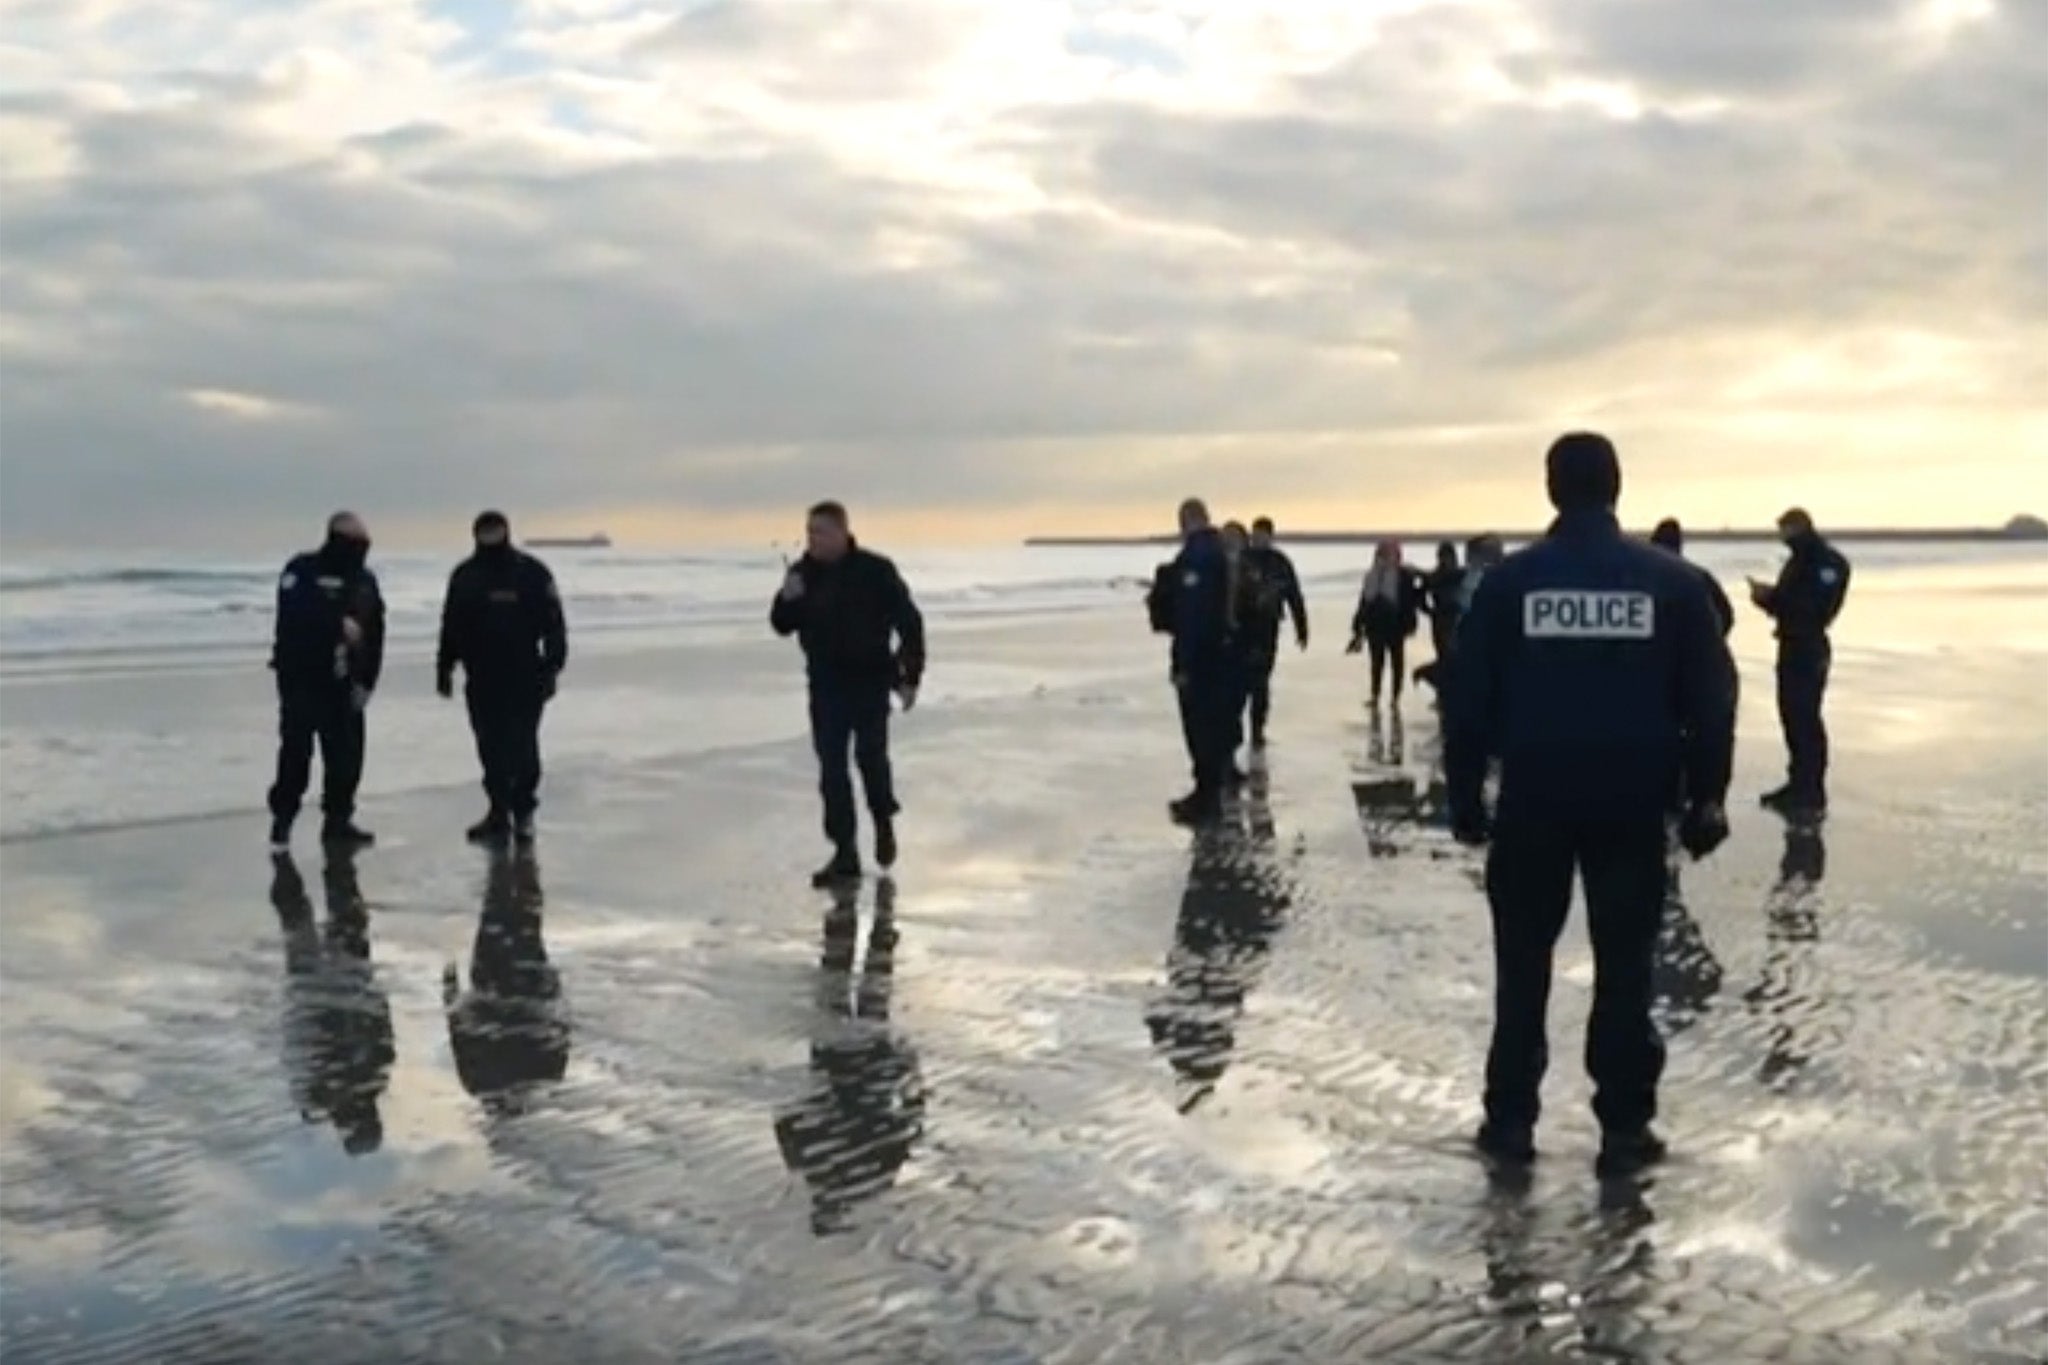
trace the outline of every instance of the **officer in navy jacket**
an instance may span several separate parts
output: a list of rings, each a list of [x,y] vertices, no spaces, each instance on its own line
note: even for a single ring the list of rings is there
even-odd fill
[[[275,779],[268,797],[273,852],[285,852],[309,781],[315,742],[319,744],[323,766],[323,841],[335,845],[368,846],[374,838],[353,823],[355,798],[362,773],[365,745],[364,711],[381,675],[386,616],[375,574],[366,565],[371,540],[360,517],[341,511],[330,518],[322,548],[293,557],[280,575],[276,596],[275,634],[270,666],[276,677],[280,711],[280,741]]]
[[[1833,655],[1828,631],[1845,603],[1852,573],[1848,560],[1817,532],[1811,515],[1795,507],[1781,515],[1777,530],[1791,553],[1775,585],[1750,584],[1752,601],[1775,620],[1778,645],[1776,670],[1778,706],[1789,758],[1787,783],[1764,796],[1762,803],[1787,815],[1815,816],[1825,811],[1829,742],[1823,716],[1823,702]]]
[[[1193,790],[1170,806],[1176,821],[1199,825],[1221,818],[1224,792],[1233,770],[1239,688],[1232,646],[1233,619],[1231,569],[1220,534],[1212,527],[1205,503],[1188,498],[1178,512],[1184,544],[1168,575],[1172,586],[1172,636],[1171,669],[1194,778]]]
[[[1554,946],[1567,914],[1575,870],[1584,882],[1596,977],[1586,1056],[1603,1136],[1602,1173],[1624,1174],[1663,1156],[1663,1146],[1651,1128],[1665,1052],[1651,1019],[1654,954],[1667,881],[1665,808],[1682,775],[1688,797],[1680,837],[1694,857],[1703,857],[1727,836],[1722,806],[1732,765],[1734,669],[1706,590],[1690,567],[1621,533],[1614,511],[1621,487],[1618,457],[1604,436],[1574,432],[1552,445],[1547,462],[1549,492],[1559,515],[1547,536],[1489,573],[1461,630],[1446,720],[1446,779],[1454,832],[1463,843],[1491,843],[1486,880],[1496,941],[1496,1013],[1479,1146],[1498,1161],[1530,1159],[1547,1054],[1545,1022]],[[1489,820],[1482,796],[1491,763],[1501,768],[1497,810]]]

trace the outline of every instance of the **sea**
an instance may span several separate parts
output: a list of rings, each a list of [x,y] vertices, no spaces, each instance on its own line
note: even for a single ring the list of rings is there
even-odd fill
[[[0,838],[13,839],[84,829],[260,810],[274,743],[265,666],[280,561],[110,558],[0,563]],[[570,549],[546,553],[563,589],[575,656],[546,740],[553,762],[624,762],[801,734],[797,665],[768,637],[764,612],[784,570],[774,550],[681,552]],[[1084,659],[1079,652],[994,664],[946,639],[1021,618],[1111,616],[1130,620],[1132,649],[1149,649],[1140,598],[1165,550],[1161,545],[910,550],[897,557],[932,625],[934,702],[1029,690],[1128,667],[1127,657]],[[2048,547],[2034,543],[1889,543],[1847,546],[1858,572],[1840,638],[1847,647],[1926,651],[1988,636],[2019,648],[2048,648]],[[464,781],[473,766],[463,725],[435,705],[427,683],[449,557],[379,554],[375,560],[389,608],[389,674],[374,715],[366,794]],[[1342,648],[1352,593],[1371,551],[1364,545],[1316,545],[1291,550],[1317,613],[1320,648]],[[1783,550],[1763,541],[1704,545],[1697,556],[1741,599],[1741,578],[1775,574]],[[1737,646],[1768,648],[1760,626],[1748,622]],[[1428,564],[1433,546],[1409,544],[1410,562]]]

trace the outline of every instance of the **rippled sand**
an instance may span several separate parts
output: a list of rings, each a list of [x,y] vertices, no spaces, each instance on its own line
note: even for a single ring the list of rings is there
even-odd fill
[[[1137,644],[1127,679],[948,707],[942,690],[902,729],[907,855],[896,884],[839,904],[803,884],[818,850],[806,752],[788,743],[554,779],[533,865],[498,864],[458,843],[470,795],[417,793],[368,810],[388,845],[331,867],[307,844],[295,869],[272,873],[254,817],[17,844],[5,850],[0,1323],[8,1362],[1096,1362],[1429,1361],[2034,1362],[2048,1339],[2048,1218],[2039,1195],[2048,1118],[2048,800],[2035,655],[1981,651],[1962,670],[1936,656],[1844,651],[1836,687],[1837,811],[1821,831],[1793,830],[1749,807],[1780,762],[1765,677],[1749,671],[1736,840],[1710,864],[1687,868],[1669,917],[1659,1005],[1673,1039],[1664,1110],[1677,1157],[1651,1180],[1602,1188],[1578,1052],[1591,966],[1577,922],[1562,946],[1542,1163],[1524,1188],[1495,1186],[1461,1144],[1475,1121],[1491,964],[1476,862],[1431,825],[1435,720],[1411,697],[1401,729],[1368,724],[1354,665],[1320,654],[1285,666],[1275,749],[1229,830],[1194,841],[1162,817],[1181,769],[1155,649]]]

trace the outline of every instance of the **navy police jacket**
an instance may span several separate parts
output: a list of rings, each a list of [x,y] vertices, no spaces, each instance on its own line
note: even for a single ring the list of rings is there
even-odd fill
[[[470,686],[535,688],[559,675],[568,661],[567,629],[560,593],[553,575],[542,561],[510,546],[480,550],[452,571],[444,601],[436,666],[439,679],[448,680],[460,663]]]
[[[1776,638],[1795,645],[1823,641],[1845,602],[1852,572],[1846,558],[1818,534],[1808,533],[1791,542],[1791,553],[1775,585],[1759,595],[1759,604],[1777,621]]]
[[[1533,811],[1571,816],[1627,816],[1662,810],[1683,774],[1688,798],[1699,802],[1724,798],[1732,765],[1735,672],[1707,592],[1690,565],[1624,536],[1610,512],[1576,512],[1560,517],[1544,539],[1511,556],[1486,576],[1461,627],[1446,717],[1446,782],[1453,812],[1476,812],[1490,761],[1501,762],[1500,814]]]
[[[374,690],[381,674],[385,629],[385,610],[375,574],[359,564],[337,565],[321,550],[298,555],[286,565],[278,580],[274,639],[270,663],[280,687],[299,688],[350,684]],[[350,648],[344,641],[343,619],[354,619],[361,631],[360,643]]]
[[[1187,678],[1213,670],[1227,662],[1232,630],[1231,571],[1221,537],[1214,529],[1204,528],[1189,535],[1173,564],[1174,591],[1173,596],[1172,671]]]

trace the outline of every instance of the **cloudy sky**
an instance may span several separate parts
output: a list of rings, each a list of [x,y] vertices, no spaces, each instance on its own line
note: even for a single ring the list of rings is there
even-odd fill
[[[1597,423],[1622,444],[1635,513],[1758,525],[1793,499],[1841,522],[1987,523],[2048,501],[2048,6],[2019,0],[1215,0],[0,0],[0,530],[10,548],[91,542],[263,545],[303,540],[331,504],[359,505],[389,542],[432,537],[491,502],[532,530],[606,526],[621,537],[759,542],[815,495],[840,494],[895,538],[963,541],[1040,530],[1155,530],[1185,491],[1302,526],[1535,522],[1540,448],[1561,427]]]

